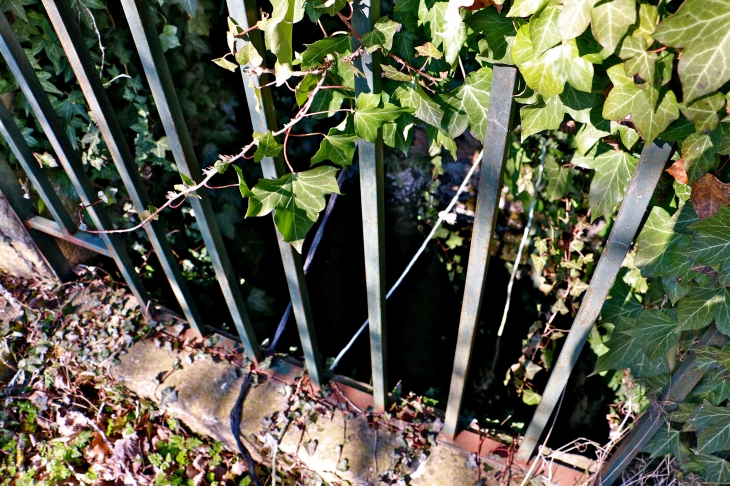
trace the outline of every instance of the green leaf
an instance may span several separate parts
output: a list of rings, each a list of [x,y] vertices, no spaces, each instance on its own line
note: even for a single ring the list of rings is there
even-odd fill
[[[712,425],[702,431],[699,435],[697,442],[697,450],[701,453],[710,453],[730,448],[730,417],[724,417],[723,419],[719,420]]]
[[[685,0],[675,14],[663,20],[652,35],[666,46],[683,49],[678,65],[678,70],[683,89],[683,101],[686,103],[717,90],[730,79],[730,58],[727,54],[730,50],[730,33],[727,27],[730,20],[730,0]]]
[[[667,255],[667,251],[682,235],[674,231],[674,222],[669,214],[666,210],[659,206],[653,207],[649,217],[644,225],[636,242],[637,252],[634,258],[634,264],[641,269],[642,276],[646,278],[659,276],[659,271],[662,260]]]
[[[344,167],[351,165],[354,155],[357,137],[353,134],[347,134],[340,131],[335,128],[331,128],[322,142],[318,151],[311,160],[312,165],[328,160],[337,165]]]
[[[656,65],[658,57],[657,53],[647,52],[647,41],[642,37],[625,36],[622,42],[619,57],[627,62],[625,64],[626,76],[633,76],[638,74],[640,78],[650,83],[654,83],[655,77]]]
[[[534,53],[534,56],[539,56],[552,47],[558,44],[561,40],[558,25],[558,17],[560,14],[560,7],[553,5],[549,5],[540,12],[532,17],[530,21],[530,36]]]
[[[709,134],[704,134],[694,133],[688,136],[681,144],[681,152],[684,159],[685,169],[691,185],[709,172],[717,168],[719,161],[717,154],[721,143],[721,136],[718,130]]]
[[[163,52],[165,52],[181,45],[177,36],[177,27],[169,24],[165,24],[162,33],[158,35],[162,46]]]
[[[646,92],[637,86],[631,78],[627,76],[624,70],[624,65],[619,64],[609,68],[607,72],[614,86],[611,90],[603,106],[603,116],[607,119],[617,121],[625,120],[629,116],[647,144],[652,142],[669,126],[671,122],[679,118],[679,110],[676,98],[671,90],[663,89],[660,103],[654,110]]]
[[[712,132],[717,128],[719,121],[718,113],[725,105],[725,98],[722,93],[718,92],[697,99],[688,104],[684,104],[680,105],[680,109],[687,119],[693,122],[697,133],[706,134]]]
[[[683,465],[683,470],[687,472],[693,472],[699,474],[703,479],[711,484],[727,484],[730,480],[730,462],[710,454],[700,453],[695,452],[690,455],[692,461]]]
[[[293,24],[302,19],[304,14],[304,3],[296,0],[270,0],[273,8],[270,16],[265,23],[264,29],[266,48],[277,57],[275,72],[277,87],[281,85],[291,77],[293,56],[292,41]]]
[[[381,94],[374,94],[364,93],[359,95],[356,100],[356,104],[354,116],[354,125],[356,135],[365,140],[374,143],[377,139],[378,135],[378,131],[384,123],[395,121],[402,113],[411,113],[411,108],[402,107],[398,107],[390,103],[386,103],[380,108]]]
[[[418,12],[419,25],[424,27],[427,37],[437,48],[442,47],[445,60],[448,65],[454,65],[461,49],[465,45],[466,37],[466,28],[462,21],[458,9],[458,3],[446,1],[419,0]]]
[[[418,39],[416,35],[411,32],[405,32],[401,31],[396,33],[393,40],[392,52],[393,52],[409,63],[412,59],[415,48],[415,44]]]
[[[612,213],[616,205],[621,202],[627,185],[636,167],[637,159],[630,154],[619,150],[615,150],[603,143],[599,143],[591,152],[584,156],[578,153],[574,154],[571,162],[578,166],[596,171],[591,182],[589,197],[589,202],[591,209],[591,219],[594,220],[598,217]]]
[[[481,51],[480,55],[485,61],[494,63],[513,64],[512,57],[512,47],[514,43],[516,33],[513,21],[499,14],[494,7],[489,7],[474,13],[463,21],[474,31],[484,35],[484,42],[480,41],[479,46]]]
[[[285,175],[275,180],[260,179],[252,191],[246,216],[263,216],[275,210],[275,222],[285,241],[290,242],[300,251],[307,232],[317,220],[319,214],[325,207],[325,195],[333,193],[339,194],[339,188],[336,178],[337,168],[328,166],[322,166],[307,171]]]
[[[630,327],[634,325],[634,320],[643,312],[643,307],[636,299],[633,295],[628,285],[620,277],[616,279],[610,293],[610,298],[605,301],[601,311],[602,321],[625,327]]]
[[[611,52],[615,51],[621,40],[627,32],[629,27],[635,23],[637,10],[635,0],[604,0],[595,5],[591,11],[592,27],[592,31],[596,40],[605,48]]]
[[[723,263],[730,258],[730,208],[721,204],[716,214],[704,220],[698,222],[692,225],[691,229],[696,232],[686,253],[691,258],[705,265],[714,266]]]
[[[469,128],[477,140],[482,140],[486,133],[487,116],[489,107],[492,76],[492,68],[485,67],[470,73],[462,85],[451,92],[440,98],[445,102],[443,105],[446,111],[443,121],[443,125],[450,137],[456,138]]]
[[[278,156],[284,145],[279,144],[270,130],[265,133],[254,132],[253,137],[257,147],[254,156],[254,161],[258,163],[265,157],[274,157]]]
[[[314,9],[320,12],[326,13],[331,16],[336,16],[342,9],[347,4],[347,0],[325,0],[320,4],[314,5]]]
[[[559,96],[556,95],[534,105],[528,106],[523,106],[520,110],[522,130],[521,137],[523,141],[532,134],[539,133],[545,130],[554,130],[559,128],[564,118],[565,113],[564,108]]]
[[[211,60],[216,64],[216,65],[232,72],[235,72],[238,67],[236,64],[228,60],[224,57],[219,58]]]
[[[430,42],[426,42],[426,43],[420,46],[416,46],[415,50],[418,56],[432,58],[437,60],[443,57],[442,53]]]
[[[392,80],[402,82],[409,82],[413,80],[413,78],[410,74],[404,73],[400,71],[394,67],[389,65],[381,65],[382,70],[385,77]]]
[[[662,140],[668,142],[680,142],[696,131],[694,124],[690,121],[683,117],[680,118],[671,123],[667,128],[659,137]]]
[[[28,23],[28,18],[26,15],[24,7],[36,3],[34,0],[3,0],[0,4],[0,10],[3,12],[9,12]]]
[[[236,60],[241,66],[250,65],[250,67],[255,68],[261,66],[263,61],[263,57],[259,53],[251,42],[247,42],[235,55]]]
[[[678,311],[679,327],[680,331],[696,329],[701,329],[709,325],[714,320],[718,329],[725,334],[730,334],[730,310],[727,290],[724,288],[717,288],[708,289],[700,288],[694,288],[685,297],[680,300],[677,310]]]
[[[311,44],[307,44],[305,49],[302,53],[302,68],[306,70],[315,68],[324,60],[327,55],[337,53],[342,54],[350,50],[350,36],[342,34],[321,39]]]
[[[239,183],[239,189],[242,197],[245,198],[252,196],[254,194],[250,190],[244,179],[243,173],[241,168],[237,166],[232,164],[233,167],[238,177]]]
[[[651,458],[661,457],[670,454],[680,459],[687,456],[688,450],[682,439],[680,431],[669,428],[663,425],[655,434],[649,442],[643,447],[642,452],[649,453]]]
[[[418,83],[412,82],[407,84],[403,83],[394,91],[393,98],[399,102],[401,106],[411,108],[414,116],[424,122],[437,128],[441,126],[441,120],[443,119],[444,113],[439,104],[433,101],[425,92]]]
[[[309,98],[310,94],[321,79],[319,75],[307,74],[302,79],[297,85],[295,92],[295,98],[298,106],[303,106]],[[311,112],[315,112],[320,111],[319,109],[312,109]]]
[[[607,344],[609,351],[598,358],[594,372],[594,374],[610,370],[617,370],[629,368],[638,363],[641,363],[645,358],[642,347],[642,343],[631,336],[621,333],[615,333]]]
[[[507,14],[507,17],[527,17],[534,14],[547,4],[548,0],[515,0],[511,8]]]
[[[199,0],[173,0],[168,3],[176,4],[188,14],[194,17],[196,14],[199,2]]]
[[[391,147],[396,148],[402,151],[406,156],[412,144],[413,136],[412,128],[414,124],[414,120],[412,116],[406,113],[397,118],[395,122],[387,123],[383,124],[383,139],[385,144]]]
[[[556,201],[561,199],[568,193],[574,190],[570,168],[566,167],[562,167],[553,159],[551,158],[545,162],[545,174],[548,180],[547,195],[549,201]]]
[[[368,53],[371,53],[378,49],[382,49],[389,51],[392,49],[394,36],[401,24],[398,23],[391,20],[387,17],[381,17],[373,27],[373,30],[362,36],[362,45]]]
[[[637,320],[637,325],[624,332],[635,338],[642,343],[643,351],[649,359],[653,359],[666,356],[669,349],[677,343],[679,339],[679,335],[677,331],[678,324],[677,319],[663,312],[657,310],[647,309],[642,312]]]
[[[591,18],[591,9],[595,0],[564,0],[563,7],[558,19],[558,28],[561,39],[565,42],[581,35],[587,28],[590,24]]]

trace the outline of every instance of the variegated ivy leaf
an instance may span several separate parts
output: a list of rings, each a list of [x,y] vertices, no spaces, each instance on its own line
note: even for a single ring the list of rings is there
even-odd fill
[[[693,101],[688,104],[682,103],[680,109],[687,119],[693,122],[697,132],[703,134],[707,134],[713,131],[718,127],[719,119],[718,113],[725,105],[725,98],[722,93],[718,92],[704,96]]]
[[[393,99],[397,100],[401,106],[411,108],[414,116],[424,122],[435,127],[440,127],[444,112],[438,103],[432,100],[419,84],[415,82],[412,82],[407,84],[403,83],[397,87],[393,94]]]
[[[548,0],[515,0],[506,17],[527,17],[533,15],[545,6],[548,2]]]
[[[683,298],[680,301],[677,309],[678,313],[679,325],[678,329],[682,331],[686,330],[699,329],[706,327],[714,320],[718,329],[725,334],[730,334],[730,296],[724,287],[717,288],[694,288]]]
[[[534,56],[539,56],[552,47],[558,44],[562,40],[558,28],[558,17],[560,13],[560,8],[555,5],[548,5],[541,11],[532,17],[530,21],[530,36],[534,53]]]
[[[238,52],[236,52],[235,58],[239,65],[243,66],[248,65],[252,68],[260,67],[263,61],[263,57],[259,53],[251,42],[247,42]]]
[[[730,20],[730,0],[685,0],[675,14],[663,20],[652,35],[664,45],[682,49],[682,54],[679,61],[678,70],[683,90],[683,101],[687,103],[697,98],[717,90],[730,79],[730,41],[727,25]]]
[[[384,123],[395,121],[401,114],[413,112],[412,108],[406,107],[399,107],[391,103],[385,103],[381,107],[381,94],[374,94],[364,93],[357,96],[354,117],[354,127],[356,135],[365,140],[374,143],[377,139],[378,135],[378,131]]]
[[[443,56],[439,50],[431,42],[427,42],[420,46],[416,46],[415,50],[418,56],[425,57],[429,57],[437,60],[442,58]]]
[[[392,80],[402,82],[408,82],[412,81],[413,77],[409,74],[400,71],[394,67],[389,65],[381,65],[382,70],[385,77]]]
[[[646,39],[642,37],[625,36],[623,40],[619,54],[620,58],[626,61],[625,66],[626,76],[632,76],[637,75],[647,82],[653,82],[655,78],[655,72],[658,55],[654,52],[647,52],[647,46]]]
[[[304,3],[293,0],[270,0],[273,7],[270,17],[266,21],[264,29],[266,48],[278,57],[275,66],[276,85],[281,85],[291,77],[293,57],[292,40],[293,24],[302,20],[304,13]]]
[[[523,141],[532,134],[538,133],[544,130],[554,130],[559,128],[564,118],[565,114],[564,107],[559,95],[550,97],[545,101],[541,101],[534,105],[523,106],[520,110],[522,131],[521,136]]]
[[[645,39],[647,47],[653,44],[654,40],[652,36],[658,24],[659,19],[659,15],[657,6],[645,3],[641,3],[639,7],[639,25],[632,33],[632,37],[641,37]]]
[[[453,7],[449,9],[450,2],[446,1],[419,0],[418,9],[418,25],[424,27],[427,37],[430,37],[434,46],[443,50],[445,60],[447,64],[452,65],[456,62],[460,51],[466,40],[466,28],[460,17],[448,16],[454,11]],[[458,15],[458,7],[456,12]]]
[[[373,30],[362,36],[362,43],[367,52],[371,53],[378,49],[383,49],[389,52],[392,48],[394,35],[401,25],[400,23],[392,21],[387,17],[381,17],[373,27]]]
[[[615,150],[606,144],[601,142],[586,155],[574,154],[571,162],[578,166],[596,171],[591,182],[589,197],[589,202],[591,209],[591,219],[594,220],[599,217],[612,213],[617,204],[623,199],[625,189],[636,167],[637,159],[630,154],[619,150]]]
[[[553,201],[560,200],[568,193],[574,190],[570,168],[566,167],[562,167],[552,158],[551,158],[545,162],[545,174],[548,180],[548,186],[546,190],[548,200]]]
[[[596,0],[564,0],[563,6],[558,19],[558,28],[561,39],[565,42],[581,35],[587,29],[590,24],[591,18],[591,9]]]
[[[284,145],[279,144],[270,130],[265,133],[253,132],[253,138],[257,147],[254,156],[254,161],[258,163],[265,157],[274,157],[278,156]]]
[[[325,195],[333,193],[339,194],[339,187],[336,179],[337,167],[323,166],[314,169],[297,173],[287,174],[275,180],[260,179],[258,183],[253,187],[246,216],[263,216],[275,211],[275,223],[285,241],[289,242],[300,252],[307,232],[317,220],[319,214],[325,207]]]
[[[492,78],[492,69],[487,66],[469,74],[463,84],[452,92],[442,96],[441,100],[445,103],[445,115],[443,121],[443,125],[450,137],[456,138],[469,128],[477,139],[482,140],[486,133],[487,116],[490,100],[490,94]]]
[[[681,151],[684,159],[685,169],[691,185],[709,172],[717,168],[719,164],[718,152],[721,142],[721,134],[717,130],[709,134],[692,133],[681,143]]]
[[[668,256],[667,250],[683,236],[674,231],[674,222],[668,212],[660,206],[654,206],[636,241],[637,251],[634,260],[634,264],[641,269],[642,276],[646,278],[659,276],[659,272],[663,258]]]
[[[614,52],[622,39],[627,32],[629,27],[635,23],[637,13],[636,0],[605,0],[597,3],[591,11],[592,29],[594,36],[599,43],[609,51]]]
[[[474,31],[485,36],[478,43],[480,53],[479,57],[490,63],[513,64],[512,55],[512,47],[514,43],[516,33],[513,21],[503,16],[493,7],[489,7],[478,11],[466,18],[464,22]]]
[[[603,116],[608,120],[621,121],[629,117],[647,144],[652,142],[669,126],[671,122],[679,118],[679,107],[673,92],[664,88],[657,107],[653,108],[647,93],[634,83],[633,79],[626,75],[623,63],[610,67],[607,72],[613,84],[612,88],[603,106]]]

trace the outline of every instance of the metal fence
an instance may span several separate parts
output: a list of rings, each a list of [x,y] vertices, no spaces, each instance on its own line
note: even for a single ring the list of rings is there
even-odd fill
[[[489,248],[494,229],[514,105],[513,96],[518,72],[512,67],[495,65],[473,233],[448,402],[442,439],[453,440],[459,431],[459,415],[464,395],[489,261]],[[598,265],[516,458],[528,463],[564,390],[569,377],[641,223],[654,190],[672,150],[671,145],[656,141],[643,151]],[[145,310],[150,300],[118,235],[102,233],[99,237],[78,231],[6,108],[0,102],[0,131],[54,219],[39,217],[18,184],[8,164],[0,158],[0,189],[16,213],[27,225],[52,268],[61,276],[70,268],[51,235],[113,258],[134,295]],[[385,298],[383,137],[375,143],[358,142],[374,408],[382,412],[388,403]],[[150,203],[129,149],[67,0],[43,0],[43,3],[136,210],[141,214]],[[202,176],[147,0],[121,0],[125,14],[179,172],[198,181]],[[97,198],[43,88],[5,16],[0,14],[0,50],[83,204],[90,206]],[[198,191],[199,198],[189,199],[238,334],[249,357],[256,362],[264,356],[257,342],[206,191]],[[693,355],[683,363],[659,398],[666,405],[647,411],[602,470],[603,484],[611,484],[662,424],[661,418],[689,393],[704,374],[695,369]],[[316,386],[323,385],[324,380],[301,257],[277,234],[280,251],[309,376]],[[174,293],[191,327],[200,334],[205,327],[160,226],[153,221],[145,230]],[[256,109],[257,89],[267,81],[242,75],[254,131],[277,130],[271,92],[267,87],[260,88],[260,110]],[[356,93],[379,92],[381,76],[377,54],[365,54],[358,62],[366,77],[356,79]],[[352,24],[361,36],[369,31],[379,16],[379,3],[366,0],[356,4]],[[259,21],[255,1],[227,0],[229,15],[244,29]],[[282,156],[262,159],[264,178],[275,178],[284,173]],[[112,229],[111,223],[101,206],[88,207],[88,213],[96,228]],[[726,340],[712,325],[701,343],[719,345]],[[264,52],[261,33],[255,30],[249,36],[260,52]]]

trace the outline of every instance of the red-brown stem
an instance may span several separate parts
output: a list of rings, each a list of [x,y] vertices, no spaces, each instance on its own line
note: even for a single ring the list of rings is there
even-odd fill
[[[291,126],[290,128],[286,130],[283,148],[284,159],[291,173],[295,173],[288,159],[287,151],[287,147],[288,139],[290,134]]]
[[[312,133],[299,134],[289,133],[289,136],[296,137],[300,137],[317,136],[317,135],[321,136],[326,137],[326,135],[322,133],[316,132]]]

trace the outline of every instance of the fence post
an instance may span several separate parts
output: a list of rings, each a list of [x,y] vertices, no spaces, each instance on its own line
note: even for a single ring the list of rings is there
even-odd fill
[[[372,143],[362,139],[358,139],[358,152],[364,243],[364,247],[372,371],[374,406],[375,411],[384,411],[387,405],[388,392],[387,387],[387,345],[386,306],[385,253],[384,233],[385,229],[384,204],[384,178],[382,129],[379,129],[376,142]],[[381,89],[380,53],[376,51],[372,53],[365,53],[354,63],[366,76],[355,78],[355,94],[368,93],[379,94]],[[360,36],[372,30],[373,25],[380,18],[380,0],[364,0],[353,4],[352,25]]]
[[[693,350],[687,357],[657,398],[657,406],[651,405],[647,411],[640,417],[627,437],[621,440],[617,449],[612,455],[601,471],[601,485],[610,486],[620,477],[622,473],[635,457],[651,439],[661,426],[666,425],[665,419],[666,415],[676,409],[706,373],[695,368],[695,362],[696,355]],[[719,332],[713,323],[703,335],[696,347],[708,345],[716,347],[722,347],[729,341],[728,337]]]
[[[170,142],[174,158],[181,173],[193,180],[200,180],[202,176],[167,64],[153,17],[154,13],[146,0],[122,0],[122,5],[164,128]],[[262,360],[262,354],[252,326],[220,232],[208,193],[204,190],[197,193],[198,197],[190,197],[190,202],[224,296],[238,332],[249,358],[255,361]]]
[[[496,221],[496,215],[502,184],[503,167],[506,157],[510,123],[514,106],[513,95],[516,82],[516,69],[512,67],[494,66],[483,155],[472,239],[469,256],[456,350],[443,431],[445,438],[454,439],[458,428],[458,419],[465,391],[466,382],[468,375],[476,328],[478,322],[489,260],[489,251]]]
[[[29,103],[61,164],[69,177],[82,203],[87,206],[97,200],[95,191],[64,132],[53,107],[21,45],[18,41],[5,15],[0,15],[0,51]],[[101,237],[133,294],[137,299],[143,312],[147,315],[147,305],[149,297],[128,255],[122,239],[116,234],[102,234]],[[95,226],[100,229],[111,228],[111,222],[100,205],[86,209]]]
[[[66,0],[43,0],[44,5],[94,117],[123,182],[138,214],[142,214],[148,208],[150,201],[139,175],[135,160],[126,143],[120,127],[72,12]],[[201,317],[176,261],[173,256],[164,231],[158,223],[154,221],[147,226],[145,230],[184,314],[193,329],[200,335],[203,324]]]
[[[290,244],[284,241],[278,230],[274,226],[293,308],[307,368],[311,381],[318,387],[322,386],[323,379],[320,356],[301,257]],[[261,80],[256,76],[250,77],[241,70],[242,78],[253,129],[258,132],[276,131],[276,119],[271,92],[268,87],[260,88]],[[230,15],[242,28],[246,29],[258,21],[258,14],[255,1],[227,0]],[[277,158],[264,157],[261,161],[264,178],[275,179],[286,171],[281,153]],[[258,52],[265,53],[261,32],[254,30],[248,34]],[[257,89],[261,107],[257,108]],[[244,40],[237,40],[243,44]]]
[[[656,140],[652,145],[644,148],[617,216],[604,250],[596,267],[588,289],[548,381],[540,403],[526,432],[516,458],[519,462],[528,462],[565,387],[575,364],[606,299],[631,244],[638,230],[659,179],[672,150],[670,145]]]

